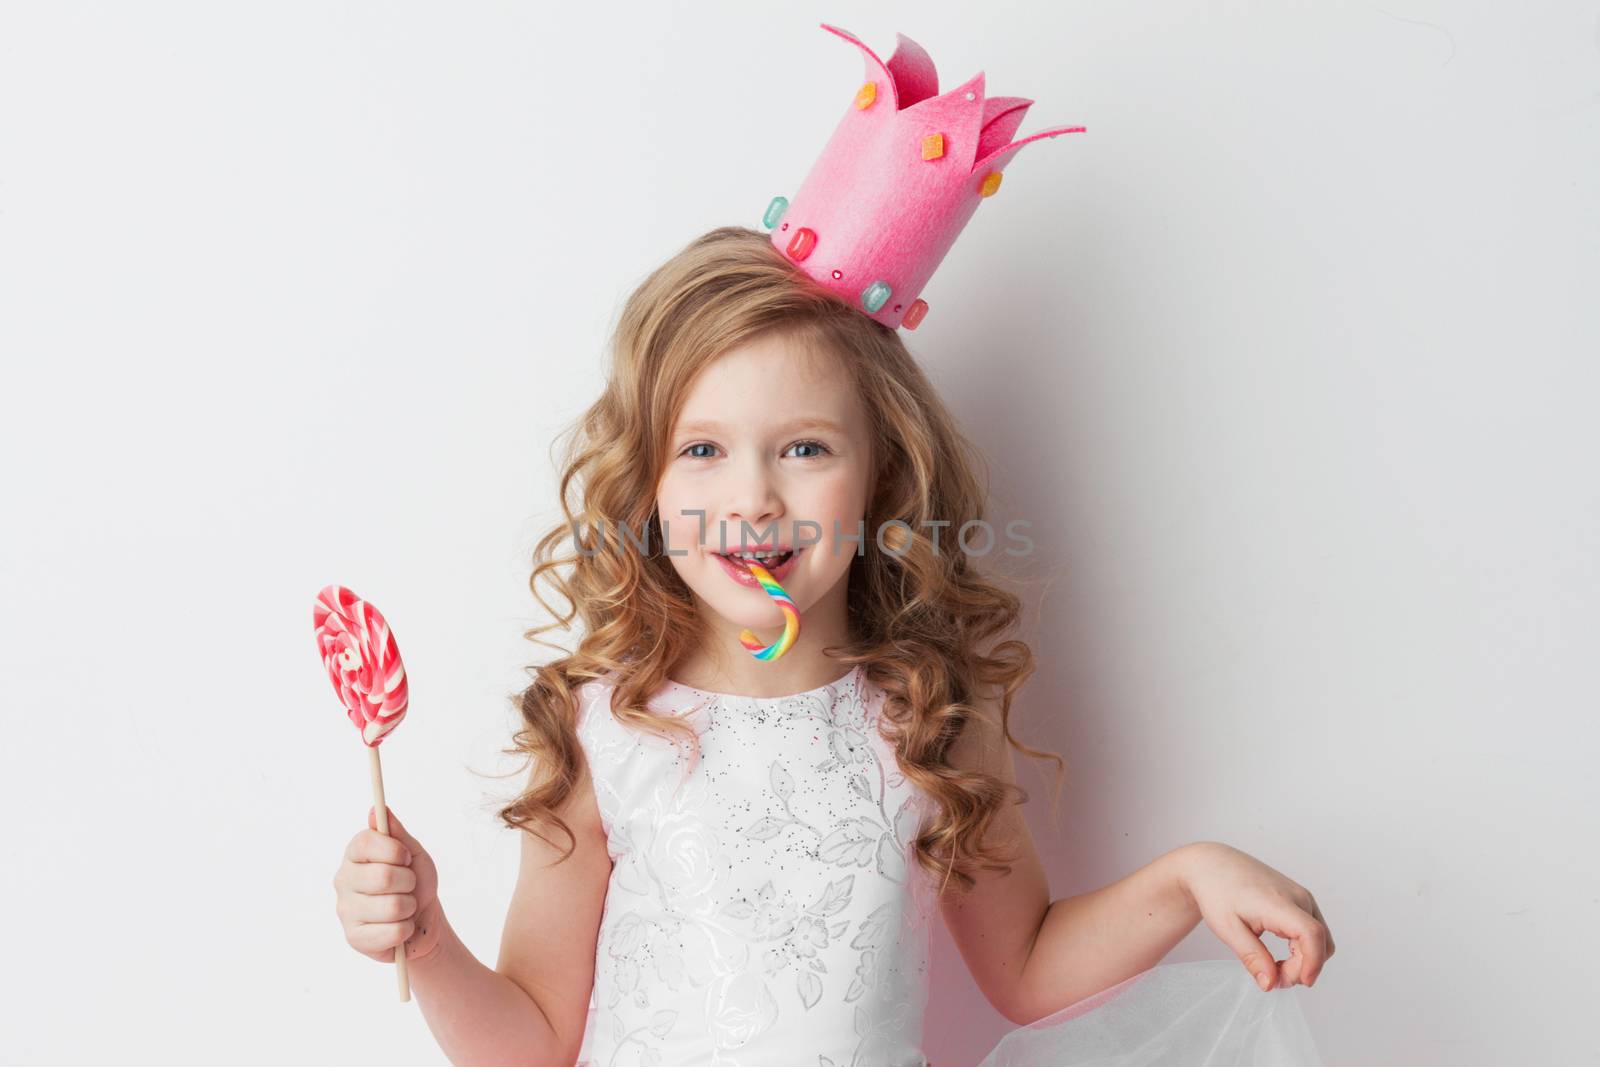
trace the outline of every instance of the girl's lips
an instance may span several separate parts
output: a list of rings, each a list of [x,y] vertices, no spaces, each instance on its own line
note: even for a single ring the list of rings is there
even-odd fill
[[[743,565],[733,561],[714,551],[708,550],[728,575],[742,585],[758,590],[762,587]],[[768,573],[781,585],[785,577],[792,572],[799,557],[807,548],[802,547],[794,550],[786,561],[777,568],[767,567]]]

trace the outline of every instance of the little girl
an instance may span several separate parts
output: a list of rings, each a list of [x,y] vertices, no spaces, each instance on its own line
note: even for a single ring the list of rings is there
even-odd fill
[[[938,912],[987,1001],[1018,1026],[1046,1018],[1150,970],[1202,919],[1264,989],[1313,984],[1335,945],[1308,890],[1244,853],[1214,841],[1188,843],[1098,891],[1053,900],[1020,807],[1011,748],[1045,757],[1010,736],[1010,705],[1034,666],[1029,646],[1012,636],[1020,603],[982,574],[980,548],[1006,549],[1005,532],[983,535],[984,498],[969,445],[897,333],[800,276],[765,233],[730,226],[703,235],[651,274],[627,301],[613,341],[606,389],[573,429],[560,483],[565,522],[540,540],[530,585],[555,620],[527,636],[577,624],[576,649],[533,669],[514,742],[531,762],[526,788],[500,815],[520,833],[522,862],[495,967],[479,962],[448,924],[430,855],[391,813],[392,838],[370,828],[354,836],[334,882],[349,944],[383,962],[403,942],[415,997],[453,1064],[919,1066],[941,1058],[922,1042],[931,920]],[[785,617],[742,560],[756,553],[803,620],[798,640],[775,659],[755,658],[739,635],[775,638]],[[1269,929],[1292,942],[1289,958],[1277,962],[1257,936]],[[568,604],[556,612],[538,591],[542,576]],[[1159,1031],[1169,1015],[1139,1023]]]

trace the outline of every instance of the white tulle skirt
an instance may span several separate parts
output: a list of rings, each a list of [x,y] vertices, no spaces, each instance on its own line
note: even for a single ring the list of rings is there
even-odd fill
[[[1111,988],[1006,1034],[981,1062],[978,1067],[1322,1067],[1298,1000],[1305,987],[1261,990],[1238,961],[1229,959],[1158,965]]]

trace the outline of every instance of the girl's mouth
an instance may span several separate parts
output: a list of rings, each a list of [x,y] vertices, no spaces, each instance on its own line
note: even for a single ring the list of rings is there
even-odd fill
[[[728,575],[734,580],[750,588],[761,589],[760,583],[750,574],[743,560],[737,557],[712,551],[711,554]],[[796,561],[806,548],[802,547],[780,556],[756,561],[780,584],[793,569]]]

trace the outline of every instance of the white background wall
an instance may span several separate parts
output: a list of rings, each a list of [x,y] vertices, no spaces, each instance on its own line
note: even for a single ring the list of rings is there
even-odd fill
[[[392,974],[344,945],[329,880],[370,801],[365,754],[329,692],[310,638],[313,595],[336,580],[374,599],[393,622],[412,675],[412,713],[383,749],[390,803],[439,860],[450,921],[491,965],[516,867],[516,841],[491,815],[513,787],[508,696],[540,652],[519,635],[539,617],[524,580],[533,539],[556,517],[550,439],[598,390],[601,342],[627,290],[665,256],[711,225],[757,225],[771,196],[794,191],[860,81],[861,57],[816,24],[840,23],[887,55],[901,30],[929,48],[946,89],[983,68],[992,93],[1037,99],[1020,133],[1081,122],[1089,132],[1029,145],[929,285],[930,316],[908,339],[993,464],[994,518],[1034,523],[1027,626],[1042,664],[1017,712],[1023,739],[1065,753],[1071,776],[1058,823],[1047,812],[1050,764],[1023,763],[1031,819],[1059,897],[1099,887],[1186,840],[1225,839],[1313,889],[1340,949],[1303,1003],[1328,1065],[1593,1063],[1599,893],[1596,695],[1600,615],[1596,292],[1600,290],[1600,25],[1592,3],[1159,3],[581,6],[552,17],[527,4],[0,4],[0,633],[4,1064],[442,1062],[416,1005],[398,1003]],[[938,1067],[970,1066],[1008,1026],[982,1002],[941,928],[928,1046]],[[1229,954],[1203,925],[1169,959]]]

